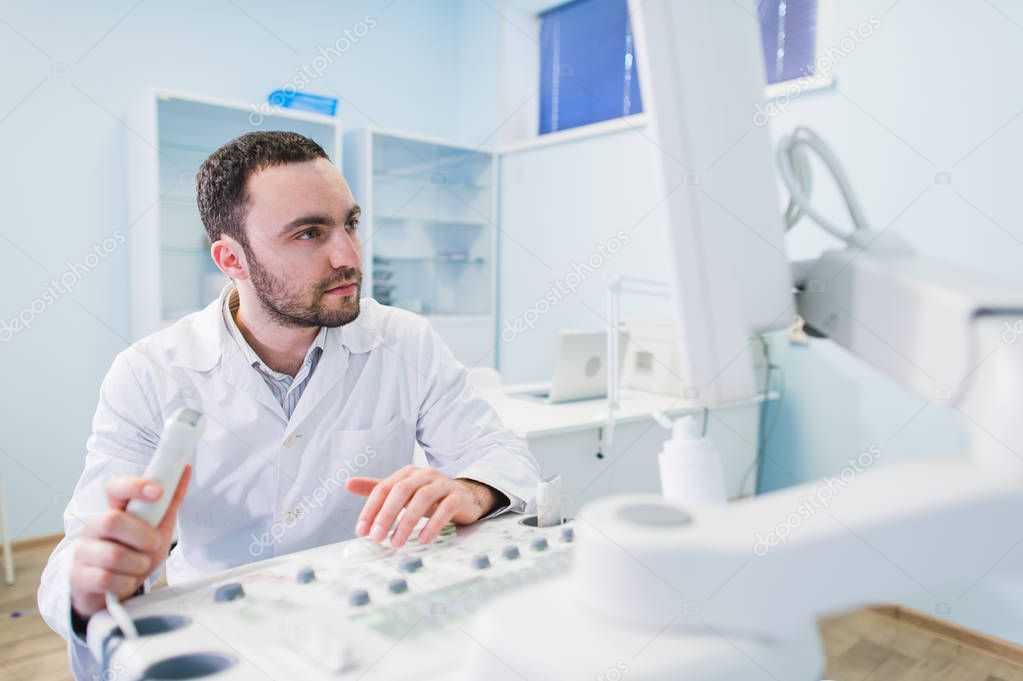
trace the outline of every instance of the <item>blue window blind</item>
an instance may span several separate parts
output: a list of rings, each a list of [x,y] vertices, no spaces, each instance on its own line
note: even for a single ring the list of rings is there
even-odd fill
[[[641,112],[642,108],[635,60],[634,43],[626,0],[577,0],[541,14],[540,135]]]
[[[758,0],[758,13],[762,30],[762,39],[768,84],[772,84],[815,74],[818,15],[818,0]]]

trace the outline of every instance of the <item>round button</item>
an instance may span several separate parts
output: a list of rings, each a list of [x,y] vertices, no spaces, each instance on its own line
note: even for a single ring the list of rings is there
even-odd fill
[[[368,592],[364,589],[354,589],[349,594],[348,599],[349,605],[358,607],[368,604],[370,600]]]
[[[401,578],[397,578],[390,581],[388,585],[388,588],[391,593],[399,594],[407,591],[407,584],[406,580]]]
[[[473,556],[471,560],[471,564],[474,569],[485,569],[490,567],[490,562],[489,557],[485,554],[478,554]]]
[[[298,571],[296,578],[297,583],[308,583],[313,581],[316,579],[315,572],[312,568],[303,568]]]
[[[531,547],[535,550],[540,551],[544,550],[548,548],[548,540],[544,537],[535,537],[531,542]]]
[[[520,557],[520,552],[517,546],[511,545],[507,545],[502,550],[502,556],[509,560],[514,560]]]
[[[567,542],[572,542],[574,539],[574,529],[571,527],[563,527],[561,530],[561,537],[562,541]]]
[[[417,571],[423,567],[423,562],[421,558],[417,556],[407,556],[401,560],[399,567],[402,571],[409,572]]]
[[[220,586],[216,589],[214,598],[215,602],[227,602],[245,597],[244,589],[240,583],[229,583]]]

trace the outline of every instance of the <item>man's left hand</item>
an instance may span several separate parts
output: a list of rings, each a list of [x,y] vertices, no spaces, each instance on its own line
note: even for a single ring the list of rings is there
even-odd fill
[[[430,544],[446,523],[467,524],[474,522],[492,510],[499,496],[490,486],[472,480],[448,477],[433,468],[424,468],[408,465],[384,479],[357,477],[348,480],[346,486],[349,492],[368,497],[356,525],[356,534],[361,537],[368,535],[377,542],[383,541],[399,514],[404,509],[401,519],[391,537],[391,544],[396,547],[402,546],[420,519],[424,517],[431,518],[419,533],[419,543]]]

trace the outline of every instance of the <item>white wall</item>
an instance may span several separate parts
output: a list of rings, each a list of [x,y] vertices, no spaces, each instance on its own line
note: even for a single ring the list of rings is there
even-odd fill
[[[117,230],[127,235],[134,216],[127,214],[123,139],[132,133],[121,121],[132,98],[152,85],[258,103],[268,92],[289,82],[306,65],[370,14],[375,25],[305,89],[342,98],[338,114],[349,130],[371,122],[385,127],[474,142],[484,133],[463,127],[457,111],[486,111],[493,95],[460,85],[465,62],[495,57],[479,41],[463,44],[460,39],[462,3],[457,0],[412,1],[306,2],[287,5],[266,1],[138,3],[127,1],[92,3],[5,2],[0,7],[0,63],[4,64],[4,86],[0,90],[0,143],[5,162],[0,165],[0,263],[0,320],[11,320],[43,295],[45,286]],[[99,384],[114,355],[126,346],[128,336],[128,248],[119,248],[79,281],[70,295],[61,296],[36,314],[30,330],[0,336],[0,370],[5,380],[4,412],[0,419],[0,466],[5,476],[10,529],[16,539],[60,531],[60,513],[80,472]]]
[[[655,162],[656,149],[644,140],[645,128],[627,128],[603,135],[505,154],[501,161],[501,266],[499,276],[499,364],[505,383],[549,380],[555,365],[559,329],[607,331],[605,276],[609,273],[629,274],[666,282],[669,267],[663,245],[665,227],[651,210],[662,200],[648,170]],[[671,318],[665,300],[626,296],[623,303],[628,319]]]

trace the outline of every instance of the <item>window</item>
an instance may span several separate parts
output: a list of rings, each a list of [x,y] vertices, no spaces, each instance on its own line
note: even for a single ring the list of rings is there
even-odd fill
[[[636,64],[635,46],[626,0],[574,0],[540,14],[540,135],[643,112]],[[825,87],[831,84],[833,66],[851,50],[828,45],[834,16],[833,0],[739,0],[755,3],[760,25],[769,97],[781,93],[798,81],[801,89]]]
[[[768,85],[813,74],[817,40],[817,0],[758,0],[758,14],[761,22],[763,47]]]
[[[871,25],[864,26],[869,31],[865,36],[862,30],[848,46],[849,38],[833,46],[834,0],[757,0],[757,12],[761,27],[762,43],[769,97],[790,91],[795,80],[800,90],[825,87],[833,83],[832,70],[851,50],[869,34]]]
[[[633,37],[626,0],[576,0],[541,14],[540,135],[642,112],[642,107],[636,66]]]

